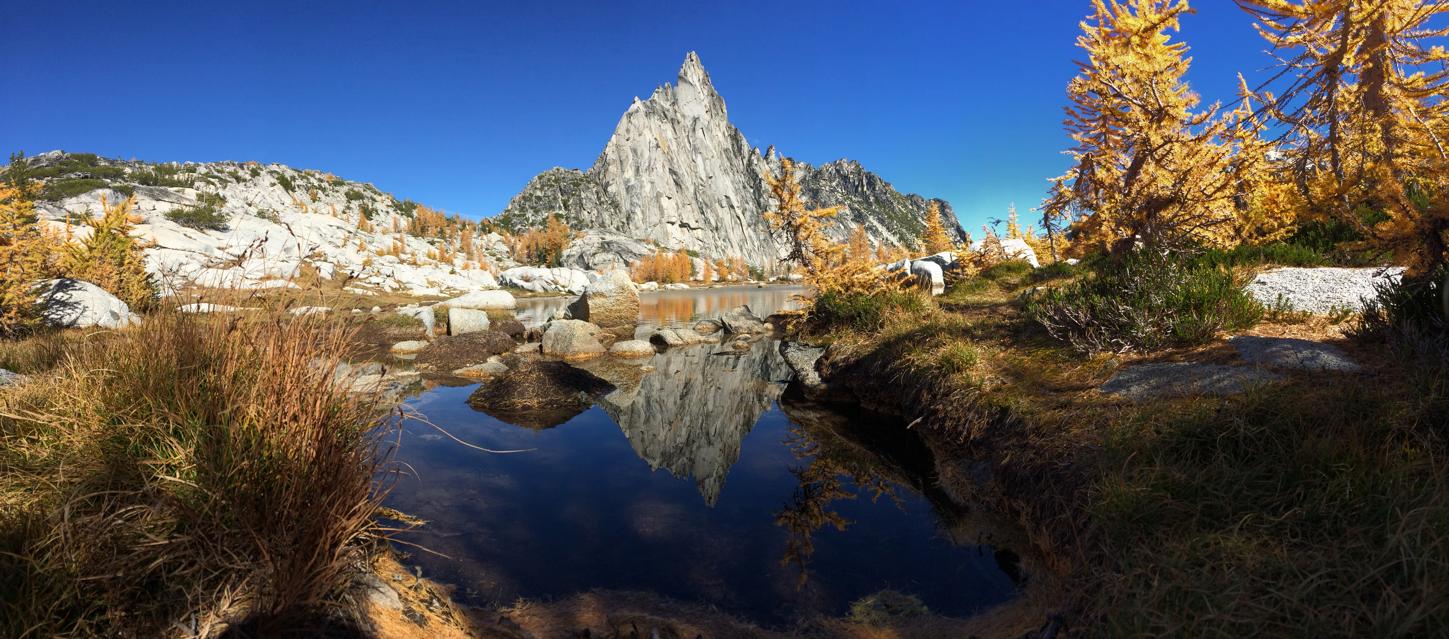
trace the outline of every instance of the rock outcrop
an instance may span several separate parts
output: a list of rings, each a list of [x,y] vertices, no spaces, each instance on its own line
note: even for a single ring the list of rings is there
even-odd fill
[[[637,288],[625,270],[615,269],[593,279],[586,289],[566,310],[566,318],[586,321],[618,336],[631,335],[639,321],[639,297]]]
[[[44,281],[36,285],[37,298],[42,320],[51,326],[62,328],[89,328],[94,327],[117,329],[140,323],[140,317],[134,314],[126,303],[95,284],[79,280],[62,278]]]
[[[538,175],[511,201],[498,220],[508,227],[540,226],[551,215],[559,215],[573,227],[646,241],[667,250],[689,250],[710,258],[740,257],[757,266],[772,267],[782,251],[760,214],[774,206],[764,175],[779,172],[781,157],[772,150],[761,154],[729,120],[726,105],[694,52],[688,54],[674,84],[661,85],[646,101],[634,98],[593,166],[582,172],[556,168]],[[841,241],[859,224],[876,244],[899,244],[913,240],[923,228],[928,199],[901,193],[854,161],[843,160],[816,167],[797,163],[803,190],[817,206],[841,206],[844,210],[826,231]],[[604,251],[598,264],[579,253],[566,256],[566,265],[595,267],[616,262],[615,257],[640,248],[632,245],[625,251]],[[964,235],[947,205],[939,201],[958,238]]]
[[[1376,286],[1396,281],[1403,273],[1403,268],[1350,268],[1324,267],[1308,268],[1290,267],[1273,269],[1259,274],[1245,288],[1259,302],[1270,307],[1281,305],[1290,310],[1319,315],[1327,315],[1337,312],[1358,312],[1364,300],[1376,296]]]
[[[604,354],[606,349],[602,341],[604,333],[598,326],[581,320],[556,320],[549,323],[543,334],[541,348],[544,355],[562,358],[566,360],[584,360]]]
[[[592,406],[596,398],[613,390],[613,385],[588,372],[558,361],[523,361],[477,389],[467,400],[469,406],[505,422],[532,429],[546,429],[562,424]]]
[[[345,180],[322,172],[254,162],[159,163],[101,158],[91,154],[52,151],[27,159],[31,171],[44,188],[35,210],[44,224],[59,231],[70,221],[74,235],[90,233],[87,221],[100,213],[102,197],[114,203],[134,195],[135,235],[146,243],[147,268],[167,292],[189,285],[252,289],[289,286],[294,278],[313,274],[325,278],[343,275],[353,278],[350,288],[358,292],[400,292],[427,296],[499,286],[482,262],[504,269],[515,266],[502,235],[486,233],[474,239],[473,253],[483,260],[466,260],[456,247],[446,252],[454,257],[437,259],[439,240],[394,231],[407,228],[416,214],[417,205],[382,192],[373,185]],[[207,210],[217,221],[203,225],[187,222],[186,213]]]

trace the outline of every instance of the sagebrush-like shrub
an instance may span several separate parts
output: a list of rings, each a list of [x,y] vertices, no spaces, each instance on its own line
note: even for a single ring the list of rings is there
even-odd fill
[[[199,230],[210,230],[223,231],[227,229],[228,218],[220,211],[226,202],[225,198],[219,194],[213,193],[200,193],[197,198],[197,205],[175,209],[166,213],[166,217],[172,221],[182,226]]]
[[[1265,309],[1243,290],[1242,283],[1228,270],[1195,265],[1176,258],[1140,253],[1115,261],[1105,261],[1097,265],[1095,273],[1070,285],[1037,291],[1025,297],[1027,314],[1055,337],[1084,352],[1115,351],[1151,351],[1170,346],[1193,345],[1211,341],[1218,332],[1244,329],[1258,322]]]
[[[1449,274],[1449,266],[1441,266],[1433,272],[1419,278],[1408,278],[1376,284],[1376,296],[1366,301],[1356,331],[1358,337],[1384,341],[1413,353],[1449,358],[1449,319],[1445,318],[1449,310],[1449,303],[1445,297],[1445,279]]]
[[[923,293],[912,290],[892,290],[875,293],[856,293],[837,291],[824,291],[815,297],[809,313],[811,325],[817,330],[827,330],[839,328],[847,328],[865,332],[881,330],[891,311],[921,313],[927,309],[929,302]]]

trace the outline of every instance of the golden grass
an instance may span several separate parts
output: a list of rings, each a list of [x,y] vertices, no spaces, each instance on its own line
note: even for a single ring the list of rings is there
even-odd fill
[[[249,318],[163,314],[150,316],[144,326],[74,343],[52,370],[0,395],[0,636],[202,636],[240,622],[258,631],[299,625],[333,603],[363,556],[363,546],[380,533],[372,519],[385,491],[387,462],[383,413],[372,398],[350,394],[347,380],[334,377],[334,366],[345,358],[352,340],[340,326],[271,313]]]

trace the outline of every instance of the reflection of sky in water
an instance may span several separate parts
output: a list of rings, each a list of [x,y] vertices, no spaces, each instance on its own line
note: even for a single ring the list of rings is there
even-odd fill
[[[803,294],[806,289],[795,286],[773,286],[762,288],[751,286],[722,286],[718,288],[650,292],[640,293],[640,313],[642,322],[648,324],[680,324],[694,319],[718,315],[737,306],[747,304],[761,316],[793,306],[790,301],[792,297]],[[546,298],[520,298],[515,316],[527,326],[539,326],[574,300],[571,296]]]
[[[753,427],[674,445],[663,456],[723,459],[727,473],[712,508],[693,477],[674,477],[666,468],[695,466],[669,459],[645,460],[604,409],[597,406],[556,428],[538,431],[511,426],[474,411],[464,404],[471,387],[437,388],[411,402],[430,419],[463,440],[492,449],[533,448],[533,452],[505,455],[486,454],[452,443],[424,425],[409,426],[400,456],[418,475],[401,481],[388,504],[431,523],[403,538],[449,556],[449,560],[418,551],[413,558],[428,575],[459,586],[459,595],[473,603],[510,602],[517,597],[560,597],[592,588],[646,590],[689,601],[707,602],[766,623],[785,623],[805,611],[841,615],[850,601],[888,587],[920,596],[933,611],[962,615],[1007,598],[1013,586],[996,565],[989,548],[955,546],[938,531],[930,504],[918,494],[898,486],[899,504],[885,497],[872,501],[867,493],[829,505],[852,523],[843,533],[827,526],[816,533],[808,583],[799,588],[796,567],[780,565],[790,537],[774,520],[799,485],[791,469],[804,465],[785,444],[791,426],[785,414],[771,403]],[[665,415],[631,427],[631,437],[668,439],[669,430],[691,427]]]

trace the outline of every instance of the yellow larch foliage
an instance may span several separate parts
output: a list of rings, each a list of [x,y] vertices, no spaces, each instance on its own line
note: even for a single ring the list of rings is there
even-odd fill
[[[662,283],[679,283],[686,282],[692,277],[693,271],[692,262],[688,253],[681,251],[674,252],[660,252],[642,257],[631,265],[630,270],[632,278],[639,282],[652,281]]]
[[[730,275],[732,280],[739,281],[748,280],[751,276],[749,264],[742,257],[736,256],[730,256],[726,261]]]
[[[852,231],[847,244],[847,253],[851,259],[871,259],[873,253],[865,229],[860,225],[856,225]]]
[[[67,276],[92,283],[110,292],[135,310],[148,310],[154,307],[158,294],[155,283],[145,268],[144,246],[130,235],[135,200],[133,196],[113,205],[102,195],[102,214],[90,222],[93,232],[84,241],[70,245],[61,268]]]
[[[531,228],[511,238],[510,249],[515,260],[528,264],[537,264],[556,267],[561,264],[562,254],[574,237],[573,231],[561,220],[556,216],[550,216],[542,229]]]
[[[830,240],[823,231],[822,222],[838,214],[839,207],[808,209],[801,195],[801,188],[792,161],[783,159],[780,177],[765,175],[778,207],[776,210],[764,212],[764,216],[773,231],[784,241],[787,251],[784,262],[797,262],[805,269],[805,282],[820,292],[871,293],[899,287],[899,279],[890,276],[872,262],[847,255],[845,245]]]
[[[478,261],[472,226],[465,224],[460,231],[458,241],[465,261],[474,262]]]
[[[922,248],[926,254],[934,254],[954,250],[955,246],[946,231],[942,221],[939,205],[932,200],[928,205],[923,233],[921,239]]]
[[[1190,64],[1185,43],[1174,42],[1168,32],[1179,30],[1179,17],[1190,9],[1186,0],[1092,0],[1094,13],[1082,22],[1078,45],[1088,54],[1078,76],[1069,83],[1066,127],[1075,144],[1069,151],[1076,165],[1056,180],[1044,209],[1054,218],[1070,223],[1079,247],[1089,250],[1119,250],[1138,241],[1156,249],[1192,244],[1227,246],[1233,244],[1237,178],[1233,173],[1234,145],[1224,139],[1229,127],[1217,117],[1218,105],[1196,112],[1200,99],[1183,80]]]
[[[34,283],[48,276],[47,257],[51,248],[45,235],[40,231],[34,210],[32,196],[34,189],[0,183],[0,337],[12,337],[34,329],[39,323],[33,288]]]
[[[1442,24],[1449,3],[1414,0],[1239,0],[1238,4],[1257,20],[1257,28],[1283,65],[1278,93],[1262,92],[1274,118],[1288,128],[1290,142],[1284,145],[1300,192],[1313,210],[1325,211],[1357,227],[1381,247],[1408,261],[1411,276],[1426,273],[1449,260],[1449,155],[1443,133],[1449,122],[1449,55],[1442,43],[1449,30]],[[1356,213],[1365,205],[1382,212],[1381,220],[1367,220]]]
[[[359,211],[358,216],[357,229],[358,231],[370,233],[374,231],[374,227],[365,214]]]
[[[714,280],[714,263],[710,260],[705,259],[703,262],[700,278],[701,281],[708,283]]]

